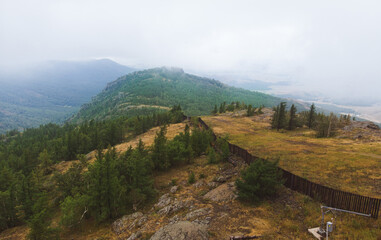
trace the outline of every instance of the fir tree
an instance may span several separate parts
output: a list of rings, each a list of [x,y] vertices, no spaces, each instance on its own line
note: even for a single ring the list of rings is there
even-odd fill
[[[214,115],[218,113],[217,104],[216,106],[215,104],[214,109],[212,112],[213,116]]]
[[[310,109],[307,121],[307,125],[309,129],[311,129],[315,123],[316,113],[316,109],[314,104],[312,104],[310,108]]]
[[[272,197],[276,194],[282,183],[281,180],[281,173],[277,166],[277,162],[272,162],[264,160],[258,159],[251,164],[248,168],[241,172],[241,178],[236,181],[237,191],[238,189],[238,195],[241,200],[257,203],[264,198],[268,197]]]
[[[290,117],[288,127],[289,130],[294,130],[296,127],[296,112],[297,110],[293,103],[290,109]]]
[[[170,162],[167,155],[167,148],[166,143],[167,145],[166,130],[166,126],[162,126],[164,127],[161,127],[159,132],[157,132],[152,149],[151,157],[156,170],[157,169],[160,170],[165,170],[169,168],[170,166]]]

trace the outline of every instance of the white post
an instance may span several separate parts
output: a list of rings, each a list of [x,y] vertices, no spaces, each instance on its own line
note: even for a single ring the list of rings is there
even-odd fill
[[[326,240],[328,240],[328,223],[327,221],[326,228]]]

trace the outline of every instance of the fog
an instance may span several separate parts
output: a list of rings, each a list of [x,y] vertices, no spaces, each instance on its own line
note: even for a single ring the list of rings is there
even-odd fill
[[[225,77],[226,81],[252,81],[257,80],[271,82],[286,81],[290,83],[288,92],[307,91],[337,99],[350,99],[356,101],[372,100],[368,103],[381,102],[380,88],[381,66],[381,3],[377,1],[255,1],[157,1],[35,0],[0,0],[0,71],[21,71],[24,67],[48,60],[85,60],[97,58],[109,58],[122,64],[138,68],[144,68],[162,66],[178,66],[189,72],[208,75]]]

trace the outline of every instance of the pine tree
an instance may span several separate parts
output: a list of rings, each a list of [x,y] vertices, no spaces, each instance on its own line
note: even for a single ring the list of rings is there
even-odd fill
[[[215,150],[213,149],[215,148],[210,147],[209,146],[207,151],[208,153],[208,162],[209,164],[213,164],[217,163],[217,159]]]
[[[248,116],[253,116],[254,114],[254,112],[251,103],[249,106],[248,104],[247,115]]]
[[[272,128],[274,128],[278,130],[286,128],[287,124],[286,119],[286,104],[285,102],[281,102],[277,107],[273,109],[274,111],[274,113],[272,121]]]
[[[294,105],[293,103],[290,109],[290,117],[288,129],[290,130],[294,130],[296,127],[296,112],[297,110],[295,106]]]
[[[167,141],[166,134],[166,126],[162,126],[164,127],[161,127],[159,132],[157,132],[152,149],[151,157],[155,167],[155,169],[161,170],[165,170],[169,168],[170,164],[167,153],[167,149],[166,145]]]
[[[264,160],[258,159],[251,164],[248,168],[241,172],[241,178],[236,181],[236,184],[239,198],[242,200],[256,203],[266,197],[272,197],[276,194],[282,183],[281,178],[281,173],[277,166],[278,162],[272,162]]]
[[[213,116],[214,115],[218,113],[217,104],[216,106],[215,104],[214,109],[212,112]]]
[[[316,109],[314,104],[312,104],[310,108],[309,114],[308,116],[307,125],[309,129],[311,129],[315,123],[316,119]]]
[[[281,102],[280,105],[279,111],[278,122],[277,130],[282,129],[284,129],[286,126],[286,104],[285,102]]]
[[[48,200],[47,195],[42,192],[33,206],[33,214],[28,221],[28,226],[31,228],[27,237],[31,240],[44,240],[59,239],[58,233],[56,229],[50,227],[49,217]]]
[[[219,113],[224,113],[224,106],[221,102],[219,109]]]
[[[45,175],[51,172],[49,168],[52,164],[51,156],[50,155],[46,149],[45,149],[41,152],[40,153],[38,157],[38,160],[42,169]]]

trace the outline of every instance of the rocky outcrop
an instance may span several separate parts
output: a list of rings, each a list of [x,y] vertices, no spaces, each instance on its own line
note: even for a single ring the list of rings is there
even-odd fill
[[[126,239],[128,240],[136,240],[142,237],[142,233],[140,231],[136,231],[138,232],[132,234],[129,238]]]
[[[170,204],[172,200],[172,199],[168,193],[163,195],[159,198],[157,205],[156,203],[155,206],[157,208],[162,208]]]
[[[186,220],[189,220],[208,215],[211,211],[210,212],[210,208],[200,208],[202,209],[198,209],[188,213],[185,217]]]
[[[231,183],[227,183],[223,184],[216,188],[210,191],[202,197],[205,199],[217,202],[226,202],[231,201],[237,198],[237,196],[235,192],[236,190],[235,185],[232,181]]]
[[[173,203],[166,206],[159,210],[158,213],[160,215],[169,215],[173,213],[175,213],[182,209],[187,208],[193,208],[193,202],[190,200],[175,200]]]
[[[150,239],[153,240],[192,240],[196,239],[201,240],[207,240],[208,238],[207,226],[206,225],[193,222],[185,221],[180,221],[175,223],[171,223],[159,229]]]
[[[140,227],[147,221],[147,217],[140,212],[135,212],[135,213],[128,215],[126,215],[119,219],[113,222],[112,226],[112,230],[118,235],[126,231],[126,230],[130,230],[136,227]]]

